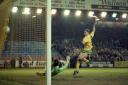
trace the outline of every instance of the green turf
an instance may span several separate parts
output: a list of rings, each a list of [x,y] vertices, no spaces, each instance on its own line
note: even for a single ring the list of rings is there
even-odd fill
[[[36,72],[44,72],[44,70],[42,69],[1,69],[0,72],[0,85],[42,85],[40,84],[45,83],[44,79],[43,81],[40,79],[41,78],[36,75]]]
[[[111,68],[88,68],[84,69],[80,69],[80,72],[78,77],[74,78],[73,78],[72,74],[74,70],[72,69],[68,69],[63,72],[62,72],[58,75],[52,78],[52,85],[128,85],[128,68],[113,68],[115,69]],[[1,69],[0,72],[0,85],[46,85],[44,84],[45,82],[44,78],[38,77],[36,74],[36,72],[43,72],[43,69],[4,69],[6,70]]]
[[[61,73],[55,77],[53,79],[53,85],[128,85],[128,68],[114,68],[116,69],[110,68],[90,68],[92,69],[88,68],[90,69],[81,69],[78,77],[77,78],[73,78],[72,76],[73,70],[66,70],[65,72]]]

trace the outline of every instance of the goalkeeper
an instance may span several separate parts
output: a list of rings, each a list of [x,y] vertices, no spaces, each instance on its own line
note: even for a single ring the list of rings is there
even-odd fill
[[[68,55],[66,61],[62,61],[58,59],[56,59],[53,61],[51,73],[52,77],[55,76],[66,69],[67,67],[68,69],[68,65],[70,61],[70,57]],[[39,76],[45,76],[47,74],[45,73],[41,73],[37,72],[36,74]]]

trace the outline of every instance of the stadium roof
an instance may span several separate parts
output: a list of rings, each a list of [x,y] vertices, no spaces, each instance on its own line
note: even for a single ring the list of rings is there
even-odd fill
[[[94,10],[102,10],[106,11],[104,10],[109,11],[127,11],[128,13],[128,0],[52,0],[52,8],[57,8],[72,9],[79,9]],[[46,7],[46,0],[18,0],[13,4],[16,6],[32,7]]]

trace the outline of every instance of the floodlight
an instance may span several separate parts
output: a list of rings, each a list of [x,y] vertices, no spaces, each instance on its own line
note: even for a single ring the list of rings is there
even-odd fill
[[[54,15],[58,12],[57,11],[56,9],[52,9],[52,15]]]
[[[107,12],[101,12],[101,15],[99,15],[103,18],[105,18],[107,16]]]
[[[122,16],[123,19],[127,18],[127,13],[123,13]]]
[[[38,8],[36,12],[37,14],[41,14],[42,13],[42,9],[40,8]]]
[[[88,14],[89,17],[93,17],[94,13],[94,11],[89,11]]]
[[[30,13],[30,8],[24,8],[23,12],[22,13],[22,14],[29,15]]]
[[[118,13],[113,13],[112,16],[114,18],[116,18],[117,14]]]
[[[12,10],[13,13],[17,13],[18,9],[18,7],[13,7]]]
[[[82,12],[79,10],[78,9],[75,13],[76,16],[80,16]]]
[[[64,10],[64,15],[66,16],[70,14],[70,10]]]

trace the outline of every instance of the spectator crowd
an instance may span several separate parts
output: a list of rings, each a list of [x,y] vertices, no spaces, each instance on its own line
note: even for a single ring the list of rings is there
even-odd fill
[[[128,60],[128,49],[122,47],[122,46],[119,40],[116,41],[110,40],[106,42],[94,42],[93,49],[93,54],[94,55],[90,56],[91,61],[107,61],[105,62],[110,61],[110,62],[117,61],[123,61]],[[73,57],[78,56],[81,51],[83,47],[82,43],[80,43],[82,42],[77,40],[71,39],[66,39],[64,40],[59,40],[53,41],[52,48],[56,49],[63,57],[66,57],[66,55],[70,54],[72,58]]]

